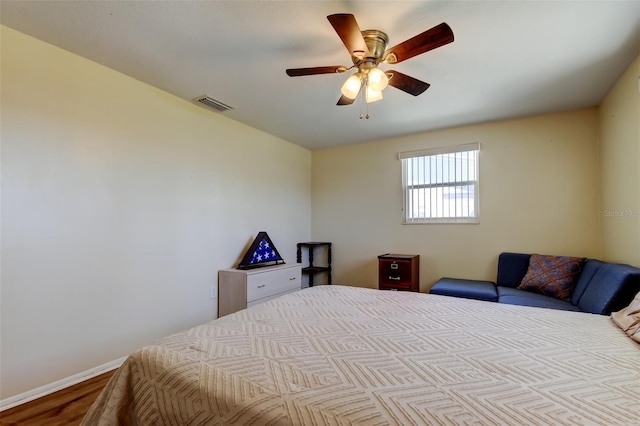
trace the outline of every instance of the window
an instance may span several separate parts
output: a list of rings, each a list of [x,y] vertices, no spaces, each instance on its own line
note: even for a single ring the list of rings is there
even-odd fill
[[[402,162],[402,167],[404,198],[404,223],[408,224],[417,223],[479,223],[479,161],[480,143],[473,143],[464,145],[400,153],[399,157]]]

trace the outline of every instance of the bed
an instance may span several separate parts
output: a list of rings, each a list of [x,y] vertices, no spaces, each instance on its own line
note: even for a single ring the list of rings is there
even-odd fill
[[[130,355],[106,387],[85,418],[83,425],[486,425],[636,425],[640,416],[640,345],[615,326],[608,316],[493,303],[412,292],[390,292],[343,286],[319,286],[299,291],[165,338]]]

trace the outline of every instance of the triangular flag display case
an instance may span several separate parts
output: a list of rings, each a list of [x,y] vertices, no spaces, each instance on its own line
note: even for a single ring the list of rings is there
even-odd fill
[[[259,232],[255,239],[239,264],[237,269],[242,269],[242,270],[282,264],[286,264],[283,260],[266,232]]]

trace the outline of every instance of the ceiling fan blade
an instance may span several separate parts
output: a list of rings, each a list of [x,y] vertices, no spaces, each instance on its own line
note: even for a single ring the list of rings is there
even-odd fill
[[[442,23],[434,27],[395,46],[388,49],[383,56],[386,60],[389,56],[388,63],[398,63],[426,52],[450,43],[454,41],[454,35],[450,27],[446,23]],[[391,57],[388,55],[395,55],[395,60]]]
[[[301,68],[289,69],[286,70],[287,75],[292,77],[301,76],[311,75],[324,74],[337,73],[346,71],[346,67],[342,66],[324,66],[322,67]]]
[[[334,14],[327,17],[327,18],[341,39],[343,43],[351,55],[357,57],[364,57],[369,55],[369,51],[355,18],[352,14]]]
[[[342,106],[343,105],[350,105],[355,101],[355,97],[354,99],[351,99],[343,95],[342,95],[336,105]]]
[[[389,85],[401,90],[414,96],[417,96],[421,94],[429,88],[430,84],[419,80],[402,73],[398,72],[394,70],[386,71],[387,75],[391,74],[389,81]]]

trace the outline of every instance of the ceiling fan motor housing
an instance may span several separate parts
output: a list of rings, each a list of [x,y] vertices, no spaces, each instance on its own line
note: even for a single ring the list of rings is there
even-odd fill
[[[387,34],[381,31],[377,30],[366,30],[361,32],[370,54],[369,58],[375,57],[377,63],[381,59],[386,49],[387,44],[389,40]],[[352,59],[355,65],[359,60],[361,60],[364,58],[357,58],[356,56],[352,56]]]

